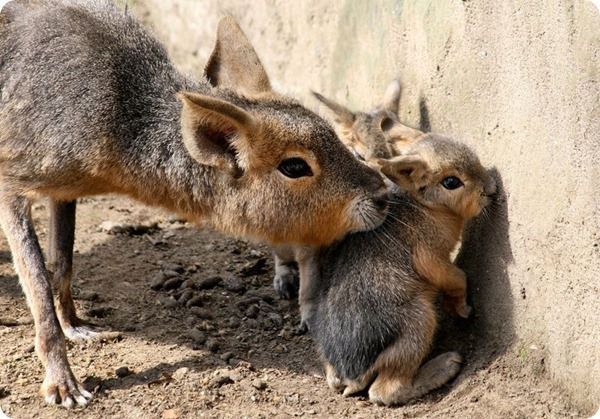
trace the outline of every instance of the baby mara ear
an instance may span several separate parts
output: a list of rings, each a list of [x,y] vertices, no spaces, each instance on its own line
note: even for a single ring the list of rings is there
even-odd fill
[[[399,104],[401,92],[401,85],[399,80],[393,80],[388,86],[385,91],[381,101],[381,108],[394,114],[397,115],[399,110]]]
[[[411,192],[415,192],[428,184],[431,180],[431,171],[428,165],[420,155],[416,154],[410,154],[408,155],[397,156],[390,159],[378,159],[377,163],[380,167],[381,172],[392,181],[403,189]]]
[[[234,142],[240,142],[243,138],[247,138],[248,134],[257,130],[257,123],[249,113],[235,105],[227,101],[199,94],[188,92],[179,92],[178,97],[182,102],[181,126],[184,145],[189,153],[195,160],[204,165],[212,166],[224,171],[234,178],[240,177],[243,171],[244,164],[240,165],[238,157],[240,144],[235,145]]]
[[[267,93],[272,91],[268,76],[256,52],[246,36],[232,16],[226,16],[219,21],[216,42],[204,72],[207,79],[213,86],[229,88],[240,93],[252,96]]]
[[[399,80],[393,80],[388,86],[381,100],[381,104],[376,108],[379,110],[380,118],[378,125],[389,145],[391,154],[396,155],[402,154],[407,151],[407,147],[419,140],[424,133],[417,129],[405,125],[400,122],[398,117],[400,96],[401,96],[401,85]]]
[[[347,108],[331,100],[316,92],[312,91],[312,93],[315,97],[315,98],[321,102],[328,108],[333,112],[335,121],[337,123],[344,129],[351,129],[353,125],[356,120],[356,115],[351,111]]]

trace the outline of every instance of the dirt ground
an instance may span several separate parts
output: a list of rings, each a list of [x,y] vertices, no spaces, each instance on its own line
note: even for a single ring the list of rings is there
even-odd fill
[[[344,398],[327,388],[311,338],[293,333],[299,318],[296,303],[278,299],[271,286],[273,267],[267,248],[224,237],[209,230],[200,230],[164,214],[117,197],[82,200],[78,208],[74,290],[78,309],[85,318],[121,334],[97,341],[69,344],[69,353],[74,372],[96,396],[88,408],[71,411],[45,406],[37,393],[44,373],[33,351],[33,325],[15,274],[5,238],[0,236],[0,409],[11,418],[61,418],[65,417],[108,418],[274,417],[321,417],[558,418],[583,416],[545,376],[544,357],[534,349],[511,345],[500,336],[485,336],[478,328],[477,315],[470,322],[443,321],[434,353],[447,349],[459,350],[466,360],[462,373],[449,386],[403,407],[387,408],[370,404],[365,397]],[[38,203],[33,209],[42,243],[46,234],[46,208]]]

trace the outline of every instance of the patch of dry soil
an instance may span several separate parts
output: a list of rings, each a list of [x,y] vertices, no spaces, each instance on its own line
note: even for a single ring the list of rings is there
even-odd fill
[[[122,198],[111,197],[83,200],[79,205],[75,261],[76,273],[74,287],[78,309],[87,319],[121,333],[119,337],[92,342],[69,344],[69,356],[75,373],[96,396],[88,408],[72,411],[45,406],[37,393],[44,372],[33,351],[33,325],[13,269],[6,240],[0,236],[0,408],[12,418],[183,418],[206,417],[331,417],[552,418],[581,416],[560,391],[553,388],[544,375],[544,358],[532,348],[512,348],[499,336],[493,340],[478,331],[477,317],[466,324],[444,319],[434,353],[447,349],[459,350],[467,361],[460,375],[448,386],[406,406],[393,409],[371,405],[364,397],[344,398],[328,389],[311,338],[293,334],[298,321],[297,303],[279,300],[271,286],[273,268],[268,249],[221,236],[211,230],[199,230]],[[47,214],[43,203],[33,207],[41,241],[45,240]]]

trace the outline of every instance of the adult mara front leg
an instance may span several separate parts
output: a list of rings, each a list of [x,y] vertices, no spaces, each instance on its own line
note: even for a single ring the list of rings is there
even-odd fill
[[[92,397],[75,378],[68,363],[64,336],[54,308],[52,290],[40,247],[34,228],[30,211],[31,201],[25,197],[8,190],[6,187],[0,190],[0,223],[5,233],[12,252],[14,264],[32,314],[36,331],[35,342],[35,349],[45,369],[45,377],[40,391],[47,403],[72,407],[76,405],[85,406]]]

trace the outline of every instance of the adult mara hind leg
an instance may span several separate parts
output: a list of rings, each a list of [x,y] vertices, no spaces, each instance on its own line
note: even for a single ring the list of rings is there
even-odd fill
[[[55,312],[49,274],[45,266],[41,249],[34,228],[30,211],[31,200],[0,184],[0,224],[5,233],[12,253],[14,265],[33,317],[35,328],[35,346],[38,356],[45,368],[45,377],[40,392],[49,404],[61,404],[66,407],[77,405],[85,406],[92,397],[75,379],[68,362],[64,335]]]
[[[76,311],[71,292],[71,281],[73,273],[73,251],[75,235],[76,213],[76,201],[59,201],[50,199],[49,206],[48,262],[50,270],[53,274],[53,283],[58,295],[56,306],[57,316],[66,337],[71,340],[78,340],[91,339],[99,336],[101,331],[77,317]]]

